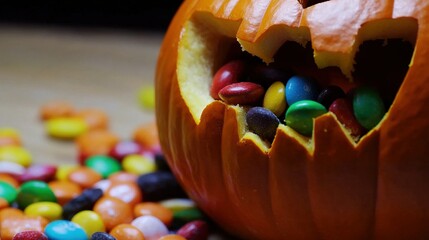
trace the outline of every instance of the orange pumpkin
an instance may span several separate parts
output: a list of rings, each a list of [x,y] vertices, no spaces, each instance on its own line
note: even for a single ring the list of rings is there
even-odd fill
[[[429,239],[429,120],[429,111],[426,105],[429,101],[429,69],[426,62],[429,57],[429,2],[425,0],[331,0],[308,6],[295,0],[186,0],[172,21],[161,48],[156,74],[156,113],[161,145],[169,164],[191,198],[224,229],[241,238],[250,239]],[[361,44],[370,39],[402,38],[412,43],[414,47],[408,70],[392,104],[382,121],[356,143],[330,112],[315,119],[312,137],[305,138],[284,124],[279,125],[274,141],[268,144],[246,129],[244,108],[231,106],[210,97],[209,90],[213,74],[226,60],[232,46],[238,42],[242,49],[269,63],[284,43],[290,41],[304,45],[308,41],[314,51],[314,60],[318,68],[337,67],[344,77],[344,81],[353,80],[354,60]]]

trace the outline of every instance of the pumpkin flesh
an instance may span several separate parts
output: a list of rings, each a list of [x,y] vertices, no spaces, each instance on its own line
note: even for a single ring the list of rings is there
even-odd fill
[[[429,236],[425,223],[429,220],[428,176],[429,166],[425,158],[428,153],[428,126],[424,118],[424,103],[429,100],[429,91],[424,83],[429,77],[424,68],[425,58],[429,54],[424,46],[428,39],[427,18],[428,6],[423,1],[414,3],[421,7],[415,8],[407,1],[333,1],[316,4],[304,10],[294,1],[186,1],[174,19],[165,38],[158,63],[156,87],[157,93],[157,115],[161,144],[168,161],[182,185],[203,210],[224,228],[240,237],[255,239],[359,239],[407,237],[417,239]],[[243,108],[228,105],[210,98],[209,87],[213,73],[228,53],[231,38],[236,38],[244,49],[269,63],[285,40],[301,43],[311,41],[315,61],[319,67],[336,66],[350,79],[355,53],[364,40],[399,36],[416,44],[412,63],[393,104],[381,123],[356,143],[330,112],[316,119],[312,138],[303,137],[288,127],[281,124],[272,145],[267,144],[246,129]],[[350,19],[339,19],[331,11],[336,11]]]

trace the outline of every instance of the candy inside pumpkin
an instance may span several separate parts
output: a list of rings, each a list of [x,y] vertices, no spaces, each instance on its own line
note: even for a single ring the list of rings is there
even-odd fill
[[[426,185],[429,168],[426,160],[428,136],[427,111],[423,103],[429,101],[429,90],[426,83],[429,73],[426,69],[428,31],[428,7],[424,1],[327,1],[304,9],[297,1],[208,1],[186,1],[172,23],[162,47],[157,72],[157,116],[161,145],[169,163],[188,193],[208,215],[230,232],[246,239],[391,239],[397,237],[416,239],[429,236],[426,224],[429,219],[429,190]],[[244,50],[266,62],[283,58],[282,53],[291,49],[289,44],[305,46],[310,41],[315,63],[321,70],[314,72],[318,75],[328,67],[336,67],[345,83],[358,76],[353,75],[354,61],[359,61],[358,46],[365,53],[363,42],[373,39],[395,39],[399,38],[411,43],[405,52],[409,55],[405,63],[404,79],[401,86],[395,87],[396,97],[383,120],[356,144],[331,113],[325,114],[314,121],[314,130],[311,138],[303,137],[281,123],[271,146],[247,130],[244,119],[244,109],[238,106],[229,106],[210,97],[209,88],[214,72],[230,58],[231,49]]]
[[[269,28],[254,44],[235,38],[236,32],[225,32],[225,24],[234,25],[238,22],[227,23],[206,13],[197,13],[185,26],[179,49],[177,74],[182,95],[198,125],[204,108],[215,100],[208,94],[214,73],[220,66],[230,60],[253,54],[261,58],[261,62],[274,66],[294,71],[295,73],[313,77],[325,85],[334,84],[348,90],[356,86],[356,81],[369,83],[377,88],[384,96],[390,107],[410,64],[417,32],[417,22],[411,18],[393,19],[370,22],[360,28],[355,42],[347,52],[327,52],[323,49],[318,51],[312,48],[311,38],[309,28],[292,29],[288,30],[289,36],[279,41],[278,36],[288,35],[276,26]],[[247,129],[243,109],[238,106],[229,106],[237,112],[240,138],[252,139],[264,151],[268,151],[269,145]],[[283,130],[312,150],[311,139],[289,130]],[[344,136],[351,136],[343,126]],[[229,30],[238,29],[238,26],[230,26]],[[278,41],[273,44],[273,39]],[[282,126],[278,129],[286,129]],[[350,137],[350,141],[354,140]]]

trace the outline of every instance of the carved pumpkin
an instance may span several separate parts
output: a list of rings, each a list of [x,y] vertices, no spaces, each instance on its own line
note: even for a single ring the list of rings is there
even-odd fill
[[[156,110],[160,141],[169,164],[189,195],[213,219],[222,227],[236,236],[247,239],[429,239],[429,109],[429,72],[427,62],[429,55],[429,3],[425,0],[354,0],[346,1],[336,0],[326,1],[309,6],[310,2],[293,0],[186,0],[172,21],[161,48],[156,74]],[[331,112],[314,119],[313,135],[307,139],[284,124],[280,124],[272,143],[266,144],[256,135],[247,130],[243,107],[229,105],[210,97],[210,84],[215,71],[226,61],[236,45],[267,63],[274,62],[278,51],[286,42],[295,42],[301,45],[309,44],[314,52],[314,62],[319,69],[314,74],[322,74],[324,69],[335,67],[342,76],[341,81],[357,81],[354,74],[356,57],[362,44],[367,40],[400,38],[412,43],[412,57],[406,60],[409,65],[396,90],[394,99],[382,121],[357,142],[353,141]],[[385,81],[380,91],[389,88],[391,82]]]

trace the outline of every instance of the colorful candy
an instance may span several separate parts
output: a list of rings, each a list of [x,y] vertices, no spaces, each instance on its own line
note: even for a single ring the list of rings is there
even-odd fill
[[[73,139],[81,135],[87,131],[89,127],[85,120],[81,118],[77,117],[61,117],[59,118],[52,118],[46,121],[45,125],[46,131],[48,135],[56,138],[67,139]]]
[[[239,83],[234,83],[226,86],[220,90],[218,94],[222,100],[228,104],[235,105],[249,105],[256,104],[262,100],[265,92],[264,88],[260,85],[255,83],[249,82],[237,82]]]
[[[268,88],[265,94],[263,101],[263,107],[269,110],[279,117],[283,114],[287,106],[285,95],[285,87],[283,83],[279,81],[276,81]]]
[[[269,141],[272,141],[276,133],[277,128],[280,123],[279,119],[277,117],[274,113],[267,109],[262,107],[253,107],[247,112],[246,116],[246,120],[249,130],[257,134],[262,138]]]
[[[73,216],[80,212],[80,211],[89,210],[93,209],[93,207],[97,201],[101,198],[103,194],[102,190],[95,188],[88,188],[90,189],[85,189],[80,195],[74,198],[68,202],[63,206],[63,218],[67,220],[71,220]]]
[[[26,208],[29,205],[36,202],[40,202],[44,201],[51,202],[57,202],[57,200],[53,192],[47,183],[40,181],[32,180],[34,181],[29,181],[22,184],[18,193],[16,200],[18,204],[18,206],[22,209]]]
[[[353,113],[353,109],[351,104],[347,99],[341,98],[334,100],[334,102],[329,106],[329,111],[335,114],[339,122],[343,124],[350,132],[351,136],[356,137],[360,137],[364,133],[364,129],[363,128],[356,119]]]
[[[188,240],[203,240],[207,239],[209,235],[209,231],[207,223],[203,221],[199,220],[195,220],[186,224],[180,228],[177,232],[177,234],[182,236]]]
[[[297,102],[296,102],[289,107],[286,113],[285,120],[286,124],[301,134],[305,136],[311,136],[313,128],[313,119],[327,112],[323,105],[314,101],[310,100],[302,100]]]
[[[103,177],[101,178],[106,178],[108,177],[112,174],[120,171],[121,170],[121,166],[119,162],[113,158],[105,155],[96,155],[89,157],[85,162],[85,166],[92,169],[97,172]]]
[[[8,145],[6,146],[1,146],[0,149],[0,162],[3,161],[13,162],[18,164],[24,167],[28,167],[32,162],[32,157],[30,153],[24,148],[20,146],[12,145]]]
[[[81,211],[72,217],[71,221],[82,227],[89,239],[95,232],[103,232],[105,231],[105,227],[103,221],[103,220],[100,216],[100,215],[93,211],[89,210],[83,210],[85,211]]]
[[[378,93],[374,89],[362,87],[355,90],[353,96],[353,106],[354,114],[358,122],[365,128],[369,130],[375,127],[381,120],[385,114],[386,110],[383,101]]]
[[[117,238],[115,239],[128,240],[145,240],[145,238],[142,232],[136,227],[130,224],[120,224],[116,226],[110,231],[110,234],[111,236]]]
[[[244,61],[238,60],[233,61],[229,62],[218,69],[213,78],[212,84],[210,89],[210,93],[211,97],[217,100],[219,100],[220,99],[219,92],[224,87],[240,81],[241,81],[244,75],[246,69],[246,65]]]
[[[51,222],[45,227],[44,231],[47,236],[49,240],[61,240],[65,239],[82,240],[87,240],[87,236],[83,228],[81,227],[77,224],[73,222],[65,220],[57,220]]]
[[[9,204],[13,203],[16,199],[17,195],[17,191],[14,186],[6,182],[0,180],[0,198],[1,198],[5,199],[8,203]]]
[[[58,220],[61,219],[62,215],[62,206],[57,203],[51,202],[47,202],[41,201],[43,202],[36,202],[29,205],[24,209],[24,213],[28,216],[40,216],[45,218],[50,221]]]
[[[316,100],[319,92],[317,84],[313,79],[301,76],[294,75],[296,76],[293,76],[287,81],[285,89],[286,100],[289,106],[290,106],[296,102],[303,100]]]
[[[128,204],[117,198],[108,196],[104,196],[98,200],[94,206],[93,211],[100,215],[102,219],[107,230],[109,231],[119,224],[127,223],[131,223],[133,220],[133,216],[132,207]]]
[[[145,238],[145,240],[157,240],[161,237],[168,234],[169,232],[167,227],[157,218],[153,216],[147,215],[143,216],[140,216],[133,220],[131,224],[141,231],[143,234]]]
[[[181,187],[171,172],[166,172],[158,171],[156,172],[142,175],[137,178],[137,183],[146,201],[159,201],[172,198],[177,198],[186,197],[186,194]]]

